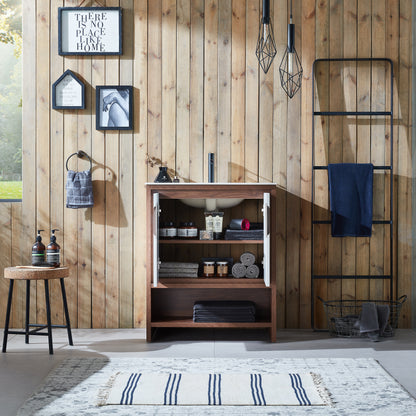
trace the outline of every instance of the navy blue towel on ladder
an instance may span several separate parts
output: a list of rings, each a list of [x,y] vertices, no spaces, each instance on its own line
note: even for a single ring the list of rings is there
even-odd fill
[[[331,229],[333,237],[342,237],[346,236],[363,237],[367,237],[371,236],[372,224],[373,198],[373,164],[366,164],[343,163],[341,164],[328,164],[328,170],[330,201],[331,217]]]

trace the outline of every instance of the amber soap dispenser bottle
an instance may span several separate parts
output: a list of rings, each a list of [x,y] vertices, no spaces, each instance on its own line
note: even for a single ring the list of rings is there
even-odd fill
[[[60,246],[56,243],[56,239],[55,232],[60,230],[56,229],[52,229],[52,232],[49,245],[47,246],[46,253],[46,262],[50,264],[51,266],[58,267],[60,266]]]
[[[38,230],[35,244],[32,247],[32,265],[39,265],[45,262],[45,246],[42,242],[42,238],[41,237],[40,232],[45,230]]]

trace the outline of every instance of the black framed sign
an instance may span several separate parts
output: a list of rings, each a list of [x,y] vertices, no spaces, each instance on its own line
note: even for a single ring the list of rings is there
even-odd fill
[[[60,7],[58,10],[58,41],[59,55],[122,55],[122,9],[119,7]]]
[[[66,70],[61,76],[52,86],[52,105],[53,109],[85,109],[85,87],[82,81],[81,82],[71,70]]]
[[[133,86],[96,86],[96,130],[129,130],[133,129]]]

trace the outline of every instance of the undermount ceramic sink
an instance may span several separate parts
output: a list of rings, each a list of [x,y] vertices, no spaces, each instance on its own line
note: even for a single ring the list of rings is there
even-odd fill
[[[191,198],[189,199],[181,199],[181,202],[189,206],[197,208],[203,208],[209,211],[213,211],[217,209],[220,209],[234,207],[240,203],[245,199],[239,198],[232,198],[210,199],[201,199]]]

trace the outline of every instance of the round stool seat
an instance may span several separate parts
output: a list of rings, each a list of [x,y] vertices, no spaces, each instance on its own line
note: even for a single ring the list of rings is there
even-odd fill
[[[16,267],[8,267],[4,269],[4,278],[18,280],[42,280],[57,279],[64,278],[69,276],[69,267],[48,268],[25,266],[18,266]]]

